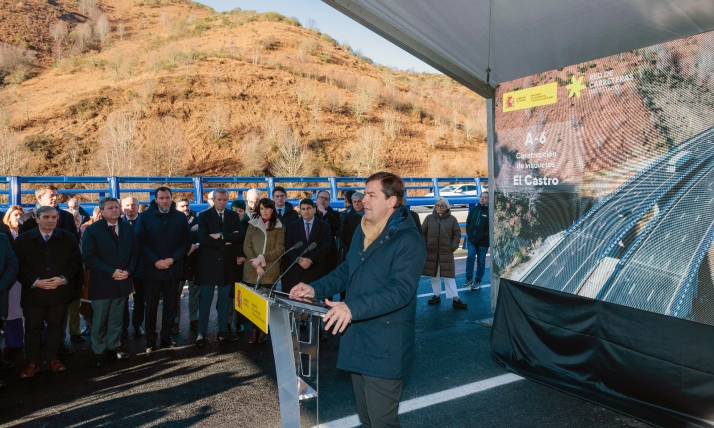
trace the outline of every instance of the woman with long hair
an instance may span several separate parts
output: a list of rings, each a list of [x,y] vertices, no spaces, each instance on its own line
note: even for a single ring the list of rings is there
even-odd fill
[[[20,304],[22,286],[17,280],[14,285],[8,290],[8,308],[5,327],[5,346],[12,348],[20,348],[24,347],[23,313]],[[9,229],[11,240],[12,245],[20,232],[18,232],[19,227],[18,220],[25,212],[21,206],[16,205],[9,207],[3,218],[3,223],[6,228],[5,233]]]
[[[254,218],[250,220],[243,247],[248,263],[244,265],[243,281],[249,285],[256,284],[260,277],[260,285],[265,285],[269,287],[278,279],[280,272],[280,266],[274,266],[271,270],[267,270],[280,256],[284,250],[284,233],[282,225],[277,216],[274,202],[267,198],[263,198],[258,203]],[[249,343],[265,343],[265,334],[253,324],[252,336]]]

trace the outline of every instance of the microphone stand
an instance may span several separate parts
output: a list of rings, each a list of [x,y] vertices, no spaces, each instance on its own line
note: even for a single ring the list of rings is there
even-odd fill
[[[264,273],[259,276],[254,286],[254,290],[257,290],[261,279],[266,275],[268,271],[274,267],[286,254],[295,249],[297,249],[301,247],[304,243],[300,241],[294,245],[289,249],[287,250],[276,259],[264,272]]]
[[[313,242],[297,257],[290,265],[279,277],[276,281],[271,287],[268,293],[268,297],[270,297],[273,292],[273,291],[277,284],[282,278],[298,261],[298,260],[308,252],[314,249],[317,245],[317,243]]]

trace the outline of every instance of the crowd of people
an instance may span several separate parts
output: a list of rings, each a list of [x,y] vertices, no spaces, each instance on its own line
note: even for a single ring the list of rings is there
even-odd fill
[[[197,214],[186,197],[174,199],[169,187],[157,187],[150,205],[140,205],[134,197],[102,199],[90,216],[75,199],[69,199],[66,211],[58,207],[58,189],[50,184],[36,190],[37,205],[28,211],[13,205],[4,213],[0,233],[0,259],[3,263],[0,278],[0,315],[4,315],[5,347],[24,348],[26,363],[20,377],[32,378],[43,366],[55,373],[67,370],[57,357],[74,353],[72,342],[83,342],[91,336],[92,366],[100,367],[108,360],[125,360],[131,356],[120,347],[132,329],[134,337],[144,337],[146,352],[177,346],[172,337],[180,332],[181,309],[180,297],[187,286],[189,328],[196,332],[195,346],[202,347],[210,340],[208,330],[212,307],[217,311],[217,341],[236,342],[249,324],[233,307],[236,281],[270,287],[282,276],[281,288],[305,293],[309,284],[325,284],[325,299],[340,293],[342,302],[349,301],[350,279],[339,280],[366,252],[359,247],[375,242],[388,226],[385,214],[375,223],[375,195],[364,192],[348,191],[345,195],[345,208],[339,211],[330,206],[330,193],[320,190],[315,200],[304,198],[293,208],[283,187],[275,187],[268,199],[255,188],[248,191],[245,199],[230,203],[227,189],[217,188],[208,195],[209,208]],[[388,214],[404,213],[397,229],[406,228],[421,239],[402,250],[414,255],[424,252],[424,260],[410,260],[410,274],[431,276],[434,297],[428,303],[439,304],[441,291],[440,277],[445,279],[446,294],[455,309],[467,309],[456,292],[454,252],[459,246],[462,232],[445,198],[438,199],[433,212],[421,223],[417,214],[406,208],[402,182],[401,196]],[[466,283],[477,289],[484,274],[485,251],[488,247],[488,196],[470,212],[467,227],[469,254]],[[326,318],[328,328],[344,329],[338,318],[346,308],[327,300],[333,308]],[[287,253],[278,269],[266,270],[288,249],[300,242],[313,250]],[[261,344],[266,341],[265,333],[253,327],[248,343]],[[475,281],[471,279],[475,257],[479,257]],[[157,325],[160,300],[162,304],[161,325]],[[414,293],[399,298],[415,299]],[[373,273],[393,267],[388,264]],[[80,315],[86,322],[81,330]],[[381,177],[396,180],[393,174]]]

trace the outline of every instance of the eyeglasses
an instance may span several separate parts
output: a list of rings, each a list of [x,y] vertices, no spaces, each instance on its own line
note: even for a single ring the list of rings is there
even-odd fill
[[[441,208],[446,208],[446,206],[442,204],[437,204],[436,207]]]

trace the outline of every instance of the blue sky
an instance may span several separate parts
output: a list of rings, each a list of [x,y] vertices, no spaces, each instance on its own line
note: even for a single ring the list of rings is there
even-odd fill
[[[219,12],[231,10],[238,7],[244,10],[255,10],[259,12],[274,11],[290,17],[296,17],[306,27],[310,18],[317,22],[315,26],[341,43],[347,42],[354,50],[361,50],[363,54],[377,63],[404,70],[409,69],[434,73],[439,73],[435,69],[332,8],[319,0],[196,0],[207,5]]]

